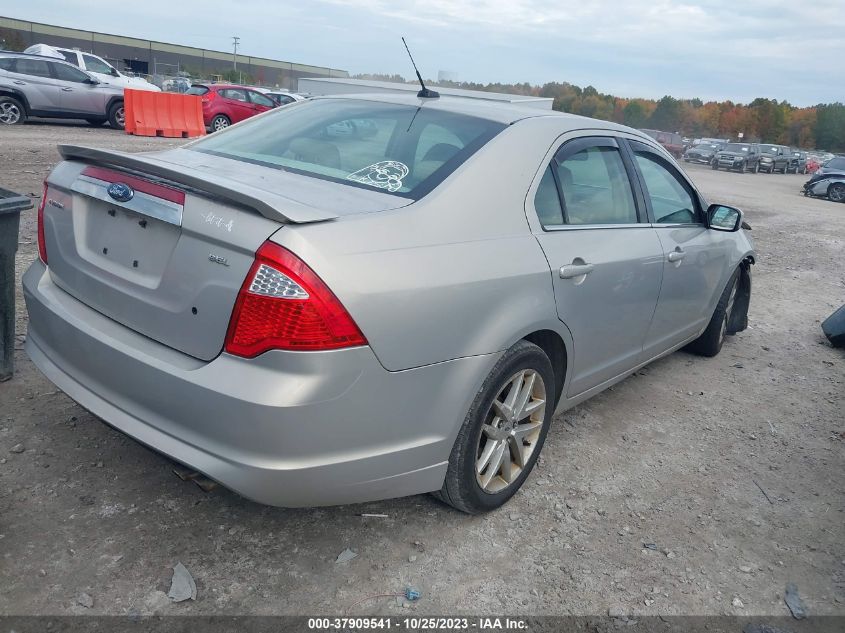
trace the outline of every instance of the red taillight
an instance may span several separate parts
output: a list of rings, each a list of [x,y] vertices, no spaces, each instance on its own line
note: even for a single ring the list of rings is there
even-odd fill
[[[46,264],[47,262],[47,255],[44,231],[44,210],[46,202],[48,188],[46,180],[43,186],[42,196],[37,211],[37,236],[39,255],[41,260]]]
[[[250,358],[272,349],[303,351],[330,350],[367,344],[366,339],[339,300],[319,277],[298,257],[282,247],[266,241],[261,247],[239,293],[230,322],[225,343],[225,352]]]

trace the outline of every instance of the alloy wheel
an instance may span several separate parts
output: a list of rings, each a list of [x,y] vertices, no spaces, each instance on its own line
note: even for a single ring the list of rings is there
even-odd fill
[[[229,126],[228,120],[222,117],[217,117],[213,122],[213,130],[218,131],[223,130]]]
[[[845,185],[844,185],[838,183],[831,186],[828,193],[828,196],[831,201],[838,202],[845,202]]]
[[[20,121],[21,115],[20,109],[15,103],[5,102],[0,105],[0,123],[10,125],[16,124]]]
[[[115,119],[117,123],[121,128],[125,128],[125,110],[124,106],[120,106],[115,113]]]
[[[536,370],[526,369],[518,372],[509,378],[498,392],[486,416],[486,421],[482,428],[476,455],[476,481],[483,491],[492,494],[500,492],[517,481],[537,446],[545,416],[547,398],[545,385],[542,377]]]

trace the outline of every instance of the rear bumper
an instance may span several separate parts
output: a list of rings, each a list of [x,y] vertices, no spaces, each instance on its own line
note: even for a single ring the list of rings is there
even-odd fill
[[[199,361],[149,339],[97,313],[54,285],[44,264],[37,260],[23,276],[23,289],[30,317],[26,351],[37,367],[74,400],[111,425],[147,445],[211,477],[244,496],[263,503],[291,507],[340,504],[404,496],[440,489],[454,438],[474,396],[499,354],[461,359],[400,372],[386,372],[368,347],[314,353],[270,352],[250,360],[222,354],[210,362]]]

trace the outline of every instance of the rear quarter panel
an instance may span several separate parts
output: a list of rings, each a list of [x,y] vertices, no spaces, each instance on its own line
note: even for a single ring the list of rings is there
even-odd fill
[[[400,370],[462,357],[493,353],[507,348],[524,335],[541,328],[556,331],[568,342],[568,331],[557,318],[550,269],[543,253],[529,229],[524,210],[525,196],[543,158],[559,132],[560,122],[529,119],[506,129],[425,198],[402,209],[347,217],[333,222],[286,227],[272,238],[300,256],[324,279],[348,309],[370,343],[377,357],[388,370]]]

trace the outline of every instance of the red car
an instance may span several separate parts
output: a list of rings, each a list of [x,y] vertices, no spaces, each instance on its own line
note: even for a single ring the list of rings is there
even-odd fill
[[[196,84],[190,87],[186,94],[201,96],[204,124],[213,131],[219,131],[233,124],[276,107],[275,102],[260,92],[243,86],[223,84],[212,84],[208,85]]]

